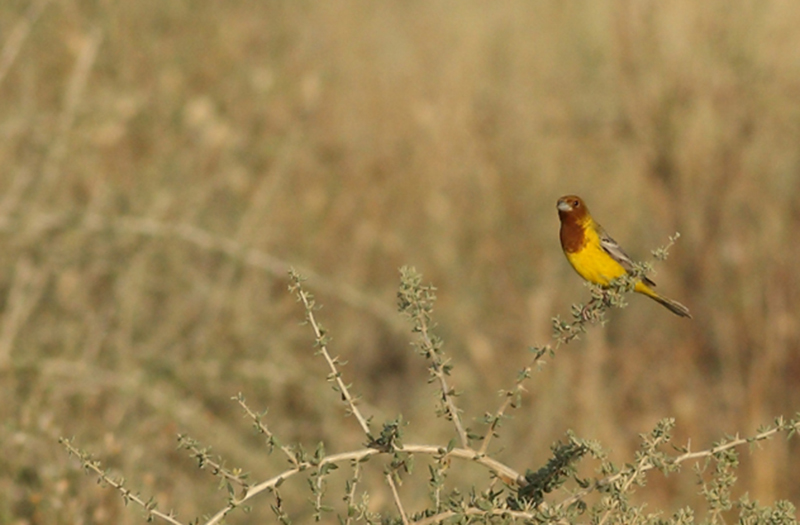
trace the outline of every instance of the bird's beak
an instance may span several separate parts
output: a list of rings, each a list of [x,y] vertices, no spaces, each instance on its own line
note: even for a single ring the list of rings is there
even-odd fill
[[[560,211],[564,212],[568,212],[572,210],[571,206],[568,202],[563,200],[559,200],[557,203],[557,209]]]

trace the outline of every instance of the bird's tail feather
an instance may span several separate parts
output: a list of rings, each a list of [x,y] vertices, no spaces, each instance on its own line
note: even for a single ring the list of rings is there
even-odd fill
[[[662,305],[678,316],[689,318],[691,319],[692,317],[687,307],[676,301],[667,298],[660,295],[648,287],[644,286],[637,286],[635,290],[650,297],[660,304]]]

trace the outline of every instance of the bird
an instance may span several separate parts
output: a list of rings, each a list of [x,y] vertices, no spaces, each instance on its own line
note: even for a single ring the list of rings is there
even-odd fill
[[[609,287],[611,282],[633,271],[633,261],[619,245],[592,217],[584,201],[576,195],[567,195],[558,199],[557,208],[560,221],[560,241],[564,254],[575,271],[585,280],[605,288]],[[660,295],[654,289],[655,283],[644,275],[634,284],[634,291],[649,297],[665,307],[678,316],[692,318],[688,308],[678,302]]]

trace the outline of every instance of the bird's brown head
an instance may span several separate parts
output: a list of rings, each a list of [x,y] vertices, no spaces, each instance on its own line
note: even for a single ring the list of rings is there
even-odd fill
[[[586,220],[589,216],[588,210],[585,204],[581,198],[575,195],[568,195],[560,198],[557,202],[557,206],[559,217],[561,222],[560,237],[562,248],[568,253],[573,253],[579,251],[584,245],[586,241],[585,237],[584,226]]]
[[[571,219],[579,223],[584,217],[588,215],[588,210],[585,204],[581,198],[575,195],[568,195],[560,198],[557,202],[557,206],[559,217],[562,223],[567,219]]]

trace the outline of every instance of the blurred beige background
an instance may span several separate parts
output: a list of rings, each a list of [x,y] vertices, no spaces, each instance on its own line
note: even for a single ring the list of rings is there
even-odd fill
[[[452,378],[469,426],[501,402],[497,395],[529,360],[528,346],[550,343],[551,318],[590,296],[559,251],[555,200],[564,193],[582,194],[598,219],[634,258],[643,259],[677,230],[682,236],[654,278],[663,293],[689,306],[695,320],[681,320],[642,296],[557,354],[527,385],[529,392],[494,444],[494,457],[521,471],[539,468],[567,429],[603,442],[616,462],[631,461],[640,434],[664,417],[677,418],[676,442],[701,449],[727,434],[751,435],[778,415],[792,416],[800,407],[797,315],[800,155],[800,5],[783,1],[424,1],[250,2],[18,0],[0,3],[0,396],[0,523],[141,523],[142,513],[83,473],[55,441],[65,435],[185,520],[220,509],[226,498],[214,479],[174,446],[176,433],[188,433],[260,481],[280,471],[286,460],[268,455],[231,397],[241,391],[254,409],[269,409],[268,422],[284,443],[325,441],[331,453],[359,447],[365,441],[330,389],[300,307],[286,289],[289,264],[304,272],[323,309],[317,314],[334,339],[330,350],[349,362],[342,371],[377,423],[404,414],[407,442],[446,445],[453,428],[433,415],[435,392],[394,304],[400,265],[413,265],[438,288],[437,329],[455,366]],[[778,439],[743,455],[736,492],[770,504],[777,499],[800,500],[800,452],[795,442]],[[666,513],[698,501],[696,480],[687,466],[679,476],[654,475],[638,497]],[[305,482],[284,488],[288,508],[299,523],[309,519]],[[229,520],[272,519],[267,497],[246,518],[239,513]],[[425,481],[403,485],[409,503],[426,495]],[[377,466],[373,506],[389,510]],[[466,468],[465,481],[483,480],[486,473]]]

